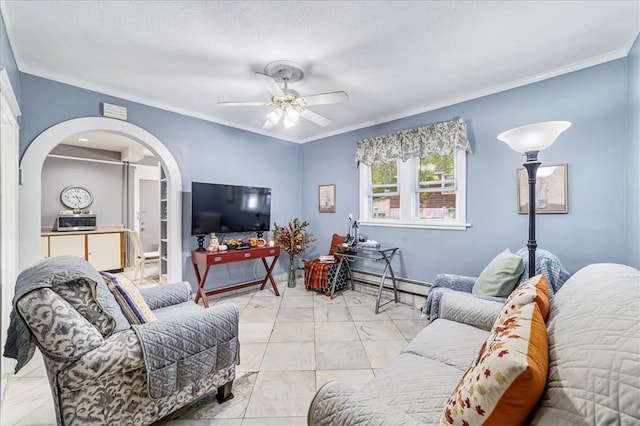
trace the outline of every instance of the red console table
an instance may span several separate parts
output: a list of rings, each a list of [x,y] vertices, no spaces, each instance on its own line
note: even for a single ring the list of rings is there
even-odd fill
[[[280,254],[280,247],[275,246],[273,247],[258,247],[241,250],[230,250],[225,252],[191,251],[191,257],[198,285],[198,290],[194,300],[196,304],[201,298],[205,307],[208,308],[207,296],[221,293],[260,284],[260,290],[263,290],[268,280],[269,280],[275,292],[276,296],[280,296],[276,285],[272,275],[272,271]],[[261,259],[267,273],[263,279],[228,286],[207,291],[204,288],[206,280],[209,270],[212,265],[216,265],[242,261],[252,260],[255,259]],[[199,266],[204,266],[204,272],[201,276]],[[273,257],[271,264],[268,264],[266,258]]]

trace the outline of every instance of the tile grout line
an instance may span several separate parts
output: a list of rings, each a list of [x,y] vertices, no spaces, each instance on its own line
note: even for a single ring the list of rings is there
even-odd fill
[[[345,370],[358,370],[369,371],[375,379],[376,373],[368,353],[365,348],[364,341],[356,326],[356,320],[351,312],[364,310],[359,308],[369,307],[370,295],[360,295],[355,292],[347,292],[351,297],[347,297],[343,294],[339,295],[335,304],[329,303],[311,292],[309,296],[303,291],[289,289],[288,298],[296,298],[305,304],[309,303],[303,301],[304,297],[311,297],[311,334],[313,345],[313,368],[302,370],[280,370],[284,371],[306,371],[313,372],[313,394],[317,390],[319,381],[318,372],[323,370],[318,370],[318,340],[317,325],[334,323],[337,321],[329,321],[329,312],[331,307],[344,307],[346,312],[349,316],[345,321],[356,330],[357,340],[346,340],[341,342],[352,341],[360,342],[358,346],[362,349],[369,367],[350,368]],[[247,403],[239,416],[234,418],[243,422],[255,392],[258,378],[262,372],[263,365],[269,344],[274,343],[300,343],[308,341],[287,341],[296,337],[285,337],[285,342],[276,342],[272,341],[278,317],[282,308],[282,302],[287,291],[286,287],[281,290],[281,301],[275,309],[276,315],[272,322],[267,322],[270,326],[269,336],[264,344],[265,348],[256,371],[245,370],[239,377],[255,374],[256,378],[251,387],[247,397]],[[419,321],[421,317],[409,318],[411,314],[400,311],[400,318],[393,318],[385,313],[385,319],[372,320],[371,315],[363,316],[361,312],[360,322],[371,323],[372,328],[379,321],[390,321],[393,325],[393,329],[401,335],[402,339],[395,339],[407,343],[411,340],[408,336],[414,332],[409,329],[405,335],[398,325],[398,321],[404,321],[409,320],[417,323],[416,327],[420,326]],[[242,307],[239,311],[240,316],[249,312],[249,305],[254,304],[260,304],[260,300],[264,297],[274,297],[270,295],[257,296],[258,292],[248,292],[228,295],[228,298],[242,298],[234,303],[240,302]],[[35,367],[25,373],[25,377],[17,377],[13,380],[32,379],[41,379],[47,381],[46,376],[40,377],[27,377],[40,369]],[[316,321],[316,309],[326,308],[326,321]],[[212,306],[225,300],[225,296],[211,300]],[[20,424],[29,418],[29,413],[25,417],[21,417],[14,425]],[[303,324],[299,321],[286,322],[282,324],[292,324],[295,335],[295,324]],[[274,417],[288,417],[295,418],[304,416],[290,415],[279,415]],[[41,405],[48,404],[48,401],[43,401]],[[336,372],[344,369],[335,368]],[[249,299],[244,303],[245,296]],[[292,308],[297,308],[294,302]],[[414,312],[416,307],[410,307]],[[403,319],[402,314],[408,317]],[[303,305],[302,308],[309,309]],[[427,326],[427,322],[422,326]]]

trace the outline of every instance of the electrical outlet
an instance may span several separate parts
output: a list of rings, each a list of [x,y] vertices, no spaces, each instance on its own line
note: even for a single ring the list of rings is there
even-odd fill
[[[351,213],[349,213],[348,217],[351,221],[353,218],[353,214]]]

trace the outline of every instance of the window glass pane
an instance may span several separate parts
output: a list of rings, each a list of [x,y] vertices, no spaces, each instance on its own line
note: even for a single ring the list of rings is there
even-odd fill
[[[372,194],[388,193],[391,192],[397,193],[398,173],[398,166],[396,161],[392,163],[376,163],[372,164],[371,168]]]
[[[455,184],[454,180],[450,180],[446,181],[424,182],[420,182],[420,190],[430,192],[439,192],[444,190],[455,191]]]
[[[372,218],[377,219],[399,219],[400,215],[400,199],[399,195],[394,195],[392,196],[374,196],[372,200]]]
[[[419,169],[419,189],[425,189],[430,190],[442,188],[446,188],[455,189],[454,180],[454,170],[455,164],[453,152],[447,156],[440,156],[434,153],[430,153],[427,158],[420,158]]]
[[[419,213],[418,215],[420,219],[440,219],[449,220],[457,218],[456,207],[455,165],[454,157],[455,153],[452,152],[449,156],[440,156],[434,153],[429,154],[427,158],[421,158],[418,171]]]
[[[450,220],[457,219],[456,210],[456,192],[424,192],[420,194],[419,218],[422,219]]]
[[[372,197],[371,208],[371,218],[395,219],[399,219],[400,199],[398,191],[398,166],[397,162],[389,163],[379,163],[377,162],[371,165],[371,189],[370,193]]]

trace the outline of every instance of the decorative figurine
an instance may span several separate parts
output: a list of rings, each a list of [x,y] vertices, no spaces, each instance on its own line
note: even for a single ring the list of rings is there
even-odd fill
[[[214,252],[219,250],[219,243],[217,237],[215,233],[211,233],[210,243],[207,251]]]

